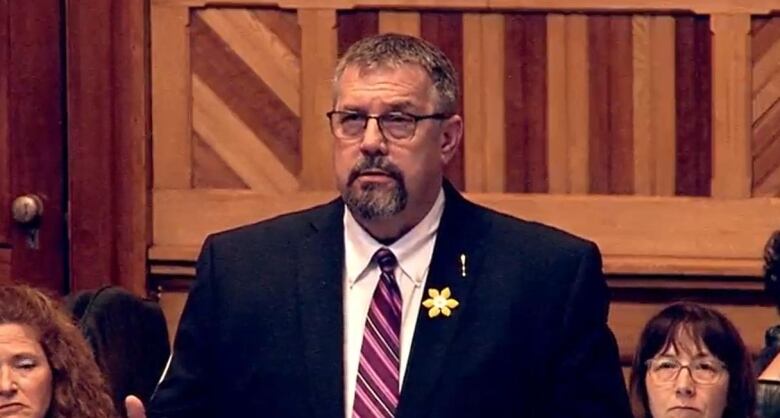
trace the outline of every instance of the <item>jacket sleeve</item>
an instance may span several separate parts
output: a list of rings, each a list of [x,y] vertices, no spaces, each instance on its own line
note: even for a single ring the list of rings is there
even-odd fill
[[[205,418],[214,416],[213,411],[214,400],[210,398],[212,381],[214,358],[211,343],[214,339],[215,297],[214,290],[215,274],[212,239],[207,238],[197,262],[196,280],[189,294],[178,328],[169,365],[147,408],[147,418]]]
[[[597,247],[591,242],[582,256],[567,302],[563,325],[561,347],[554,375],[555,391],[552,405],[555,411],[551,416],[558,418],[600,417],[623,418],[631,418],[631,411],[621,370],[617,345],[614,337],[607,324],[609,293],[602,271],[601,256]]]

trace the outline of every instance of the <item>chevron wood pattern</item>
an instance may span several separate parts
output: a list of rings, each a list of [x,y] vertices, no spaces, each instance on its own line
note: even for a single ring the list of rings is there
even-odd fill
[[[753,23],[752,38],[753,64],[752,72],[753,80],[752,90],[753,192],[754,196],[780,196],[780,17],[772,18],[756,18]]]
[[[298,189],[297,176],[301,169],[300,136],[300,67],[301,41],[295,13],[261,9],[206,9],[193,13],[190,34],[192,76],[193,170],[193,187],[243,187],[267,194],[289,193]]]
[[[362,10],[336,13],[336,54],[342,54],[348,46],[362,37],[389,30],[421,36],[445,50],[461,75],[462,107],[466,128],[463,146],[446,173],[462,191],[676,195],[709,196],[711,150],[709,92],[710,73],[696,64],[709,53],[707,20],[683,16],[603,15],[561,15],[541,13],[401,12]],[[243,125],[242,132],[274,160],[261,165],[224,160],[225,156],[246,154],[226,151],[229,143],[238,148],[238,139],[213,131],[218,140],[208,141],[208,135],[191,128],[191,187],[247,188],[271,193],[297,189],[323,176],[311,170],[303,174],[303,141],[328,141],[303,134],[301,122],[302,35],[298,12],[273,9],[243,8],[193,10],[189,30],[191,90],[210,91],[223,104],[221,122],[231,118]],[[207,96],[192,95],[192,111],[206,108],[198,103]],[[219,119],[198,118],[201,130]],[[767,24],[760,39],[766,39],[775,27]],[[758,101],[766,106],[766,92]]]

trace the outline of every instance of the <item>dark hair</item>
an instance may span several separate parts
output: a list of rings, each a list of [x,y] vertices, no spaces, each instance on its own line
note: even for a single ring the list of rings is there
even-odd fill
[[[765,246],[763,255],[764,259],[763,273],[765,288],[768,294],[770,295],[780,311],[780,231],[776,231],[772,233]]]
[[[116,418],[117,414],[109,394],[106,384],[87,344],[78,328],[73,324],[69,315],[51,298],[39,291],[26,286],[4,285],[0,287],[0,324],[15,324],[27,326],[38,333],[40,343],[47,357],[52,373],[53,381],[52,398],[46,418]]]
[[[351,45],[337,63],[333,82],[334,88],[334,99],[338,92],[336,87],[346,68],[354,65],[362,70],[372,70],[378,67],[388,66],[394,68],[407,64],[420,66],[430,78],[438,97],[437,111],[447,114],[453,114],[457,111],[459,92],[459,85],[457,75],[452,63],[446,55],[438,48],[425,40],[407,35],[392,33],[385,33],[364,38]]]
[[[125,414],[124,399],[131,394],[137,397],[147,404],[162,374],[170,354],[166,321],[161,309],[156,302],[141,298],[119,287],[107,286],[96,290],[86,290],[68,297],[65,304],[78,321],[78,325],[94,353],[97,362],[108,382],[114,402],[120,413]]]
[[[645,377],[647,372],[646,362],[657,354],[677,344],[676,340],[680,332],[686,333],[698,344],[703,342],[711,353],[726,364],[729,374],[729,380],[727,400],[723,418],[753,418],[755,409],[755,383],[750,357],[738,332],[732,323],[718,311],[691,302],[681,302],[670,305],[651,318],[644,328],[633,361],[630,382],[630,389],[635,416],[639,418],[651,418]]]

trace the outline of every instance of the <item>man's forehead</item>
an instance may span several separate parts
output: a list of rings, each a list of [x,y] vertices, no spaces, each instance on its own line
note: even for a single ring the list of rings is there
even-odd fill
[[[362,64],[360,63],[351,64],[345,67],[340,79],[358,79],[356,80],[378,77],[400,77],[429,82],[431,81],[424,69],[419,65],[408,63],[402,63],[385,62],[381,63]]]

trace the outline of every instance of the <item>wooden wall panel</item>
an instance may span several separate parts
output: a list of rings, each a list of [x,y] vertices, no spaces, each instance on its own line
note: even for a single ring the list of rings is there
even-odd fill
[[[150,13],[152,113],[153,143],[152,153],[154,188],[191,188],[192,169],[191,164],[191,122],[190,117],[191,81],[189,28],[190,10],[185,5],[153,6]]]
[[[670,16],[610,15],[550,15],[521,23],[535,15],[516,14],[501,36],[491,28],[484,35],[513,40],[502,54],[471,39],[464,44],[463,32],[474,31],[463,24],[461,12],[426,12],[339,11],[336,44],[341,51],[358,38],[389,28],[417,33],[446,50],[461,71],[463,80],[484,78],[481,95],[474,95],[474,84],[464,85],[464,96],[471,94],[474,112],[489,112],[492,123],[464,112],[467,136],[463,144],[473,148],[457,156],[447,173],[459,188],[466,190],[466,160],[473,156],[471,169],[475,190],[532,192],[670,195],[673,183],[678,195],[708,195],[709,183],[709,127],[702,126],[712,120],[707,114],[707,70],[680,60],[680,56],[703,56],[710,42],[694,19],[680,18],[673,29]],[[300,31],[296,32],[290,12],[268,9],[204,9],[193,14],[190,35],[193,72],[215,90],[241,118],[264,142],[293,176],[300,176],[304,159],[300,141],[312,137],[301,132],[301,121],[295,109],[295,76],[300,70]],[[504,62],[503,77],[474,77],[469,71],[500,71],[493,65],[485,65],[484,53]],[[303,183],[314,181],[327,189],[321,170],[329,171],[324,161],[311,159],[316,169],[308,170]],[[491,111],[478,102],[479,98],[504,100],[503,110]],[[208,179],[206,173],[197,173],[198,184],[220,184],[222,180]],[[504,173],[496,164],[484,165],[484,158],[501,157]],[[312,112],[311,122],[322,132],[323,124]],[[266,64],[260,56],[276,56],[275,64]],[[670,104],[677,104],[676,118],[670,117]],[[486,135],[485,130],[497,130],[497,124],[504,132]],[[202,147],[190,153],[205,158]],[[670,42],[675,43],[677,54],[670,54]],[[478,53],[479,60],[470,59],[471,52]],[[481,20],[491,15],[471,14]],[[324,77],[319,76],[319,86],[325,87]],[[249,47],[259,45],[262,55]],[[221,54],[225,60],[209,59]],[[481,141],[467,139],[476,134]],[[465,72],[464,62],[473,67]],[[488,167],[497,173],[483,173]],[[262,119],[256,114],[270,114]]]
[[[676,195],[687,196],[710,196],[712,169],[712,112],[711,37],[708,18],[704,16],[676,16],[676,46],[675,50],[676,74],[676,96],[677,100],[676,111],[677,140],[676,175]]]
[[[589,94],[590,124],[589,122],[590,146],[590,192],[602,194],[631,194],[633,190],[633,134],[632,117],[633,93],[632,28],[630,16],[600,16],[596,15],[588,18],[590,64],[589,69],[590,89]]]
[[[338,12],[337,18],[338,34],[338,57],[342,56],[349,46],[360,39],[369,36],[379,33],[378,12],[374,11],[366,11],[344,10]]]
[[[302,168],[300,176],[301,189],[306,190],[334,190],[332,159],[332,144],[329,124],[324,114],[332,108],[332,75],[336,65],[338,42],[335,10],[303,9],[298,11],[298,21],[301,28],[302,49],[301,64],[301,94],[302,98],[301,121],[301,140]]]
[[[417,12],[393,11],[379,11],[379,33],[398,33],[418,37],[420,36],[420,14]]]
[[[216,152],[251,189],[269,195],[276,195],[294,192],[299,188],[298,181],[276,157],[264,141],[259,141],[252,131],[232,112],[228,104],[223,101],[220,96],[198,77],[194,75],[192,84],[193,88],[193,130]]]
[[[193,187],[197,188],[246,189],[250,188],[220,156],[216,153],[212,147],[195,133],[193,133],[193,166],[197,168],[193,173]]]
[[[566,15],[550,14],[547,19],[547,123],[548,131],[547,162],[550,193],[587,193],[590,184],[589,143],[589,61],[588,46],[589,42],[587,17],[580,15]]]
[[[672,17],[660,16],[634,16],[632,20],[633,66],[633,119],[634,193],[640,195],[653,195],[670,196],[675,194],[676,155],[675,72],[675,22]]]
[[[439,46],[452,60],[461,76],[462,105],[466,134],[462,150],[446,173],[466,193],[491,193],[487,197],[477,194],[479,201],[520,216],[529,215],[588,236],[598,236],[608,256],[607,266],[612,273],[759,275],[758,247],[751,242],[750,253],[729,253],[708,233],[732,234],[738,226],[763,234],[779,226],[764,218],[765,225],[746,225],[725,210],[703,219],[684,219],[678,214],[697,205],[683,198],[670,214],[651,210],[629,197],[624,201],[603,200],[604,205],[630,205],[613,212],[610,206],[580,206],[568,201],[563,212],[546,204],[545,196],[529,195],[530,204],[502,201],[506,193],[591,194],[648,196],[711,195],[713,144],[727,145],[735,117],[722,124],[713,123],[713,87],[710,20],[706,17],[638,14],[566,14],[505,11],[404,9],[342,10],[309,8],[289,9],[193,7],[187,34],[190,47],[184,63],[190,72],[187,94],[192,98],[189,149],[192,183],[172,190],[179,200],[167,197],[157,199],[154,255],[172,261],[194,257],[205,229],[233,226],[238,218],[226,223],[188,220],[201,228],[187,232],[173,224],[183,202],[194,204],[187,188],[221,189],[238,197],[234,211],[245,222],[314,201],[311,196],[332,193],[331,137],[324,113],[332,107],[331,76],[337,57],[358,38],[390,30],[417,35]],[[774,142],[766,140],[752,169],[770,173],[776,159]],[[624,215],[641,213],[653,229],[626,230]],[[771,54],[767,39],[773,28],[767,21],[753,29],[762,35],[752,41]],[[283,196],[283,202],[269,203],[262,198],[269,195]],[[198,209],[215,211],[224,204],[204,204]],[[675,231],[672,238],[655,235],[665,228]],[[718,95],[721,107],[737,96]],[[719,79],[739,83],[727,70]],[[766,216],[764,209],[744,216]],[[712,142],[713,131],[718,130],[720,142]],[[770,111],[766,97],[757,100]]]
[[[460,93],[458,106],[459,114],[463,115],[463,20],[462,13],[448,12],[426,12],[420,12],[421,26],[421,37],[435,45],[443,51],[452,62],[455,69],[459,76],[458,80]],[[445,171],[446,176],[458,190],[465,190],[464,167],[464,144],[466,140],[465,135],[457,153],[449,163]]]
[[[282,43],[286,49],[290,50],[290,54],[296,57],[300,57],[301,51],[300,29],[297,23],[297,15],[293,12],[289,10],[267,9],[253,9],[249,11],[253,14],[252,18],[258,22],[274,35],[276,39]]]
[[[274,188],[281,190],[293,190],[298,187],[294,177],[301,172],[300,127],[300,59],[295,53],[299,48],[299,33],[294,13],[280,14],[288,17],[275,19],[274,27],[265,26],[264,21],[273,18],[281,12],[271,10],[243,11],[204,10],[193,15],[190,32],[191,42],[191,60],[194,92],[196,79],[211,91],[224,105],[220,106],[222,113],[214,116],[219,120],[234,119],[243,126],[248,146],[254,149],[263,149],[262,154],[243,153],[241,147],[233,152],[234,160],[227,159],[227,147],[237,139],[217,132],[216,137],[207,135],[196,127],[193,131],[200,138],[212,143],[211,152],[223,159],[223,165],[231,170],[225,177],[236,176],[252,188],[267,188],[263,179],[270,173],[259,174],[270,165],[276,165],[274,178],[280,179]],[[197,165],[193,165],[193,176],[206,184],[217,184],[223,180],[212,177],[219,172],[205,172]],[[269,155],[270,163],[261,165],[247,161],[240,174],[232,164],[237,156],[260,160],[262,155]],[[204,104],[199,101],[202,97],[193,94],[193,109],[203,109]],[[215,130],[213,126],[201,126],[203,130]],[[195,125],[206,121],[192,119]],[[193,154],[198,149],[193,145]]]
[[[649,319],[669,303],[675,302],[675,298],[668,298],[653,303],[630,301],[613,301],[610,306],[609,325],[617,337],[622,363],[627,364],[634,355],[642,329]],[[734,322],[748,349],[752,354],[757,354],[764,345],[764,332],[768,327],[776,325],[778,318],[776,308],[768,306],[760,306],[730,303],[714,303],[705,297],[694,298],[688,297],[686,299],[702,303],[721,312]]]
[[[297,116],[300,111],[300,59],[278,35],[256,18],[260,11],[253,13],[247,10],[235,9],[206,9],[193,15],[193,23],[199,19],[212,31],[211,36],[223,41],[226,47],[252,71],[259,79],[263,81],[288,110]],[[192,72],[198,73],[194,55]],[[195,38],[193,30],[190,43],[196,43],[200,40]],[[295,22],[291,22],[292,30],[296,30]],[[210,50],[217,52],[215,48]]]
[[[780,201],[767,199],[717,200],[702,198],[679,198],[608,196],[573,196],[490,193],[486,194],[467,194],[476,202],[514,216],[550,224],[593,240],[600,246],[605,257],[605,267],[610,273],[683,274],[742,276],[760,276],[763,246],[767,237],[777,228],[780,217]],[[184,190],[155,192],[155,246],[187,248],[197,248],[209,232],[232,227],[324,202],[335,196],[333,192],[299,193],[280,199],[270,199],[258,193],[238,190]],[[176,221],[186,221],[188,228],[181,228]],[[195,256],[188,250],[178,256]],[[197,211],[185,209],[197,206]]]
[[[752,35],[752,131],[753,193],[757,196],[780,196],[780,17],[761,19],[754,19]]]
[[[712,43],[713,153],[712,196],[720,198],[740,198],[751,197],[752,191],[751,114],[751,84],[750,19],[750,15],[713,15],[710,19],[710,26],[713,34]]]
[[[504,16],[499,14],[470,14],[464,14],[463,29],[464,51],[464,92],[464,117],[466,121],[465,129],[467,141],[464,146],[465,152],[465,171],[466,191],[503,192],[505,187],[505,117],[504,96],[495,92],[503,92],[505,79],[504,52],[505,33],[504,26]]]
[[[183,311],[187,296],[186,289],[178,289],[175,291],[168,291],[167,289],[159,292],[158,296],[159,300],[158,303],[164,314],[166,321],[170,343],[172,345],[178,328],[179,320]]]
[[[542,14],[511,14],[506,16],[506,64],[505,94],[506,98],[506,183],[505,192],[520,192],[543,193],[548,191],[547,158],[547,56],[546,16]]]

